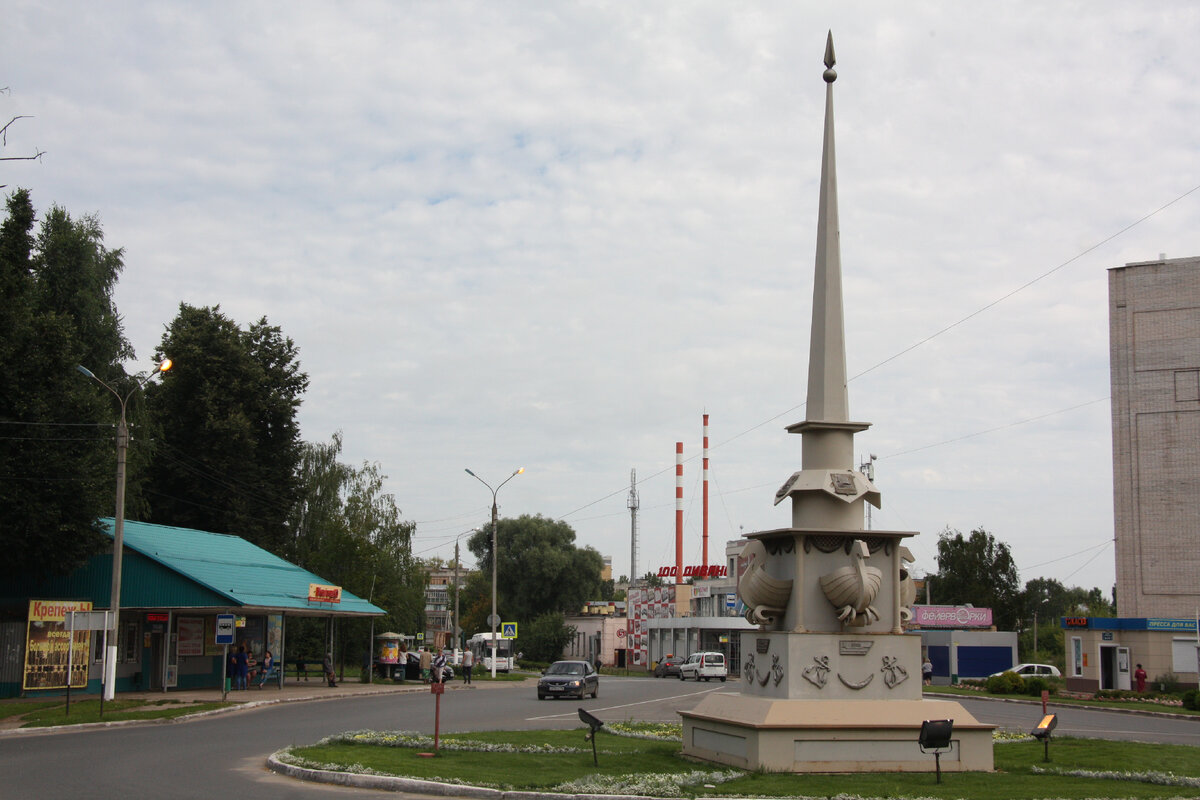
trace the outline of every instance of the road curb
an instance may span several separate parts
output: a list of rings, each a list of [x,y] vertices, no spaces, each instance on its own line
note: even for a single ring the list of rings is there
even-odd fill
[[[428,686],[398,686],[392,689],[359,692],[351,691],[333,694],[267,698],[248,701],[229,701],[235,704],[225,708],[213,709],[167,718],[117,720],[27,728],[0,729],[0,737],[52,735],[59,733],[100,730],[109,728],[141,725],[176,724],[202,720],[210,716],[251,711],[272,705],[305,702],[317,702],[361,697],[429,692]],[[476,691],[473,685],[447,687],[449,691]]]

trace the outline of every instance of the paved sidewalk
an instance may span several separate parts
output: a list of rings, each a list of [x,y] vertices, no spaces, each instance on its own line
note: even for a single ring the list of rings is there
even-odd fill
[[[224,700],[236,703],[259,703],[273,701],[291,701],[314,700],[364,695],[422,692],[429,693],[431,687],[418,681],[409,681],[402,684],[384,683],[339,682],[336,687],[329,687],[325,682],[314,678],[308,681],[288,679],[282,688],[269,684],[261,689],[255,687],[226,693]],[[177,700],[183,702],[210,702],[223,700],[221,689],[206,688],[202,689],[173,689],[166,691],[123,692],[117,695],[117,699],[124,700],[140,699],[150,703],[163,700]],[[458,681],[445,684],[447,691],[493,688],[522,684],[514,682],[479,682],[468,684]]]

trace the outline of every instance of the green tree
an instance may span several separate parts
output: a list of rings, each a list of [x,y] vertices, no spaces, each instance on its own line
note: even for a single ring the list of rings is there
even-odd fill
[[[531,621],[524,624],[520,631],[520,644],[526,658],[533,661],[552,662],[561,658],[564,650],[576,635],[576,627],[567,624],[564,615],[559,612],[547,612],[536,617]]]
[[[603,559],[599,552],[590,547],[580,548],[575,545],[576,533],[567,523],[540,516],[523,515],[519,518],[498,520],[499,547],[497,601],[500,616],[507,620],[528,621],[548,612],[578,613],[586,601],[599,597]],[[491,526],[489,522],[468,540],[468,544],[489,584],[492,569]]]
[[[68,573],[106,545],[97,519],[113,512],[115,471],[114,426],[116,415],[112,395],[74,370],[83,363],[108,384],[122,391],[132,387],[120,365],[131,353],[111,296],[122,266],[121,251],[105,248],[101,227],[94,217],[73,218],[62,208],[52,207],[34,233],[35,213],[28,191],[18,190],[7,199],[5,220],[0,227],[0,365],[0,508],[0,544],[5,556],[0,575],[10,577]],[[131,471],[137,455],[131,449]]]
[[[174,366],[166,379],[147,388],[148,402],[160,432],[154,454],[154,467],[146,488],[154,522],[238,535],[272,552],[284,555],[293,541],[286,522],[298,497],[298,469],[301,453],[297,412],[309,378],[300,370],[296,345],[263,318],[244,331],[216,307],[199,308],[184,304],[164,334],[157,355],[174,359]]]
[[[938,574],[932,577],[934,595],[941,604],[967,604],[992,608],[995,622],[998,628],[1004,630],[1014,630],[1021,615],[1021,587],[1017,570],[1009,547],[982,528],[975,529],[966,537],[959,531],[947,528],[938,536]]]
[[[415,523],[404,521],[392,495],[383,491],[385,477],[377,465],[365,464],[357,470],[338,461],[343,443],[339,432],[326,444],[304,443],[301,448],[298,497],[289,524],[291,536],[289,546],[294,562],[351,592],[368,599],[389,613],[376,623],[376,631],[391,630],[410,632],[423,629],[425,572],[422,563],[411,554],[411,542]],[[368,645],[369,620],[355,620],[341,624],[339,657],[351,665]],[[302,635],[309,637],[303,646],[316,653],[322,647],[324,633],[319,626],[309,626]]]
[[[1027,581],[1020,597],[1021,611],[1017,629],[1019,633],[1018,647],[1024,661],[1049,662],[1062,666],[1065,655],[1065,637],[1060,625],[1060,618],[1066,616],[1114,616],[1115,610],[1098,587],[1088,590],[1077,587],[1068,587],[1053,578],[1037,578]]]

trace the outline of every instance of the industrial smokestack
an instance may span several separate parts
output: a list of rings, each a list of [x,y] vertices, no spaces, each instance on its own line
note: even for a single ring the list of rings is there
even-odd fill
[[[702,460],[703,478],[702,525],[703,529],[702,536],[703,545],[702,564],[706,569],[709,563],[708,555],[709,535],[709,416],[706,412],[703,416],[703,455]]]
[[[676,575],[675,584],[682,584],[684,571],[683,556],[683,442],[676,442],[676,449]]]

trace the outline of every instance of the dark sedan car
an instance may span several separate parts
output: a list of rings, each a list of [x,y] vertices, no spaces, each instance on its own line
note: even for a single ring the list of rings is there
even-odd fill
[[[678,677],[680,674],[680,665],[684,659],[679,657],[671,656],[667,656],[655,666],[653,673],[656,678],[668,677],[673,676]]]
[[[594,698],[598,696],[598,682],[599,674],[588,661],[558,661],[550,665],[543,673],[538,683],[537,689],[539,701],[550,697],[573,696],[583,699],[588,693]]]

